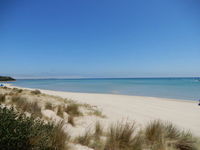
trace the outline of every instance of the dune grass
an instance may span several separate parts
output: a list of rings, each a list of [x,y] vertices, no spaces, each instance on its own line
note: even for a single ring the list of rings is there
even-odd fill
[[[45,105],[45,109],[53,110],[53,108],[52,103],[48,102],[46,102]]]
[[[82,145],[89,146],[91,143],[91,141],[93,137],[91,133],[90,134],[90,130],[89,130],[87,131],[83,134],[84,135],[78,136],[75,140],[75,142],[81,144]]]
[[[52,136],[51,143],[51,147],[56,150],[66,150],[70,148],[67,146],[69,141],[70,141],[70,137],[71,138],[69,134],[63,131],[64,122],[62,121],[58,123],[54,126],[54,128],[52,132],[53,133]]]
[[[65,109],[65,112],[72,116],[81,116],[82,114],[79,110],[79,105],[75,103],[71,103],[73,104],[69,104]]]
[[[31,114],[32,116],[37,117],[42,117],[41,111],[41,107],[39,106],[37,101],[33,102],[29,102],[26,98],[18,95],[13,95],[11,98],[12,103],[14,103],[15,104],[17,109],[22,111],[23,112],[27,112]]]
[[[63,112],[63,107],[59,105],[57,109],[57,115],[61,117],[62,119],[64,115],[63,116],[64,110]]]
[[[121,149],[128,150],[141,150],[142,148],[142,140],[140,136],[135,134],[137,133],[136,132],[135,123],[124,123],[126,124],[120,123],[118,122],[117,124],[113,124],[109,129],[105,146],[105,150],[123,150]]]
[[[145,127],[144,132],[145,142],[148,148],[157,150],[162,149],[168,149],[187,150],[196,150],[195,143],[196,143],[194,138],[190,132],[186,131],[182,131],[170,123],[166,122],[162,122],[158,120],[151,122]]]
[[[41,94],[40,90],[35,90],[30,92],[32,93],[30,94],[34,94],[37,95]]]
[[[73,126],[75,126],[74,117],[73,116],[69,116],[68,119],[68,123],[72,125]]]
[[[12,92],[17,93],[22,93],[24,91],[22,89],[14,88],[13,87]]]
[[[6,94],[0,94],[0,103],[4,103],[6,100]]]
[[[95,125],[95,130],[94,134],[96,138],[99,138],[102,134],[103,136],[103,127],[98,120]]]

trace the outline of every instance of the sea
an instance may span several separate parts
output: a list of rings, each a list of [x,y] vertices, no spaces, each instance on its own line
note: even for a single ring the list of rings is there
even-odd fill
[[[49,90],[62,91],[72,92],[91,93],[100,93],[115,94],[130,95],[141,96],[156,97],[176,99],[191,100],[196,101],[200,99],[200,78],[86,78],[81,79],[19,79],[14,82],[11,82],[13,85],[22,87],[31,88],[36,88]]]

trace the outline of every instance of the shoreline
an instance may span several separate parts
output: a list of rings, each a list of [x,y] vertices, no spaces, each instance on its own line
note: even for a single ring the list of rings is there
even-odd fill
[[[190,130],[194,135],[200,136],[200,119],[199,121],[200,113],[200,108],[196,101],[185,100],[173,99],[153,97],[137,96],[122,95],[114,94],[107,94],[87,93],[65,92],[39,89],[42,93],[57,96],[74,100],[80,103],[86,103],[98,107],[108,118],[110,122],[114,122],[126,119],[130,120],[134,120],[140,124],[141,126],[146,124],[153,120],[159,120],[168,121],[173,123],[179,127],[186,130]],[[6,86],[13,88],[18,88],[32,90],[36,89],[19,87],[6,84]]]
[[[196,103],[199,101],[197,100],[182,99],[180,98],[172,98],[160,97],[150,96],[134,95],[123,94],[111,93],[97,93],[93,92],[95,93],[91,92],[92,93],[86,92],[80,92],[66,91],[52,90],[44,89],[36,88],[32,88],[17,86],[11,84],[3,83],[5,86],[13,88],[18,88],[32,90],[50,91],[59,92],[72,93],[77,94],[75,93],[80,94],[94,94],[99,95],[97,94],[107,95],[111,95],[126,96],[136,97],[151,98],[160,99],[170,101],[176,101],[187,102]]]

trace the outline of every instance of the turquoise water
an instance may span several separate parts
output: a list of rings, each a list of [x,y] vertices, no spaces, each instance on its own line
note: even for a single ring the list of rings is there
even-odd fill
[[[170,98],[190,100],[196,100],[200,99],[200,81],[196,78],[139,78],[133,78],[127,79],[128,78],[124,79],[30,79],[22,79],[11,83],[17,86],[32,88],[36,88],[52,90],[63,91],[76,92],[97,93],[101,93],[122,94],[128,95],[147,96],[157,97]]]

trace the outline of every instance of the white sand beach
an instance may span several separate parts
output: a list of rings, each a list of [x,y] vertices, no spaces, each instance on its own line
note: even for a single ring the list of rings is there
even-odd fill
[[[190,130],[194,135],[200,136],[200,106],[198,106],[198,102],[193,101],[181,100],[161,98],[150,97],[138,96],[116,95],[112,94],[102,94],[84,93],[64,92],[38,89],[43,93],[70,99],[83,103],[92,104],[90,105],[96,106],[106,115],[109,122],[119,121],[125,119],[132,120],[136,121],[140,125],[144,125],[153,120],[158,119],[165,121],[169,121],[173,123],[179,127],[186,130]],[[8,85],[12,88],[13,86]]]

